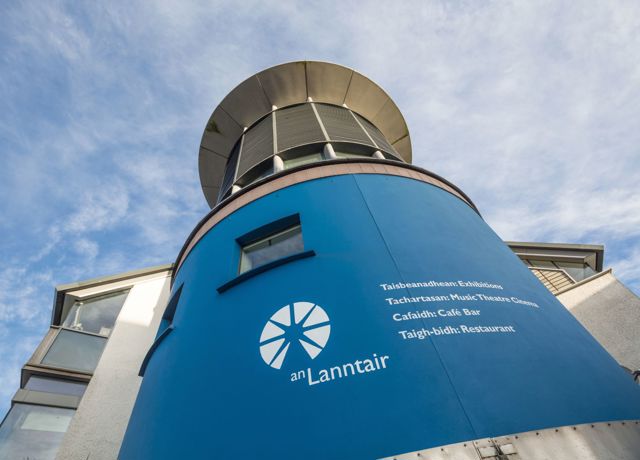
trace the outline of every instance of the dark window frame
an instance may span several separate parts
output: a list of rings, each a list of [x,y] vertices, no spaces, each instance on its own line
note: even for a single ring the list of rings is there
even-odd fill
[[[239,254],[237,275],[255,270],[260,267],[254,267],[242,272],[242,258],[246,249],[256,244],[274,237],[289,230],[299,227],[302,236],[302,227],[299,212],[276,220],[249,232],[237,238],[236,241],[240,249]],[[268,265],[274,261],[271,261],[262,265]],[[303,241],[303,249],[304,247],[304,239]]]
[[[304,238],[303,241],[303,250],[299,252],[293,253],[273,260],[245,271],[241,271],[241,262],[244,248],[279,234],[293,228],[299,227],[302,234],[302,224],[299,213],[296,213],[271,222],[236,238],[236,242],[239,246],[237,266],[238,266],[238,275],[226,283],[217,288],[218,293],[222,293],[234,286],[244,281],[264,272],[293,261],[315,256],[315,250],[304,250]]]

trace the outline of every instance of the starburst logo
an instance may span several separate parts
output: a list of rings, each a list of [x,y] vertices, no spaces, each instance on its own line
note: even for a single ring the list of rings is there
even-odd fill
[[[274,369],[281,369],[290,347],[301,346],[311,359],[318,356],[325,346],[329,338],[331,328],[328,315],[320,306],[309,302],[296,302],[281,308],[273,314],[264,327],[260,339],[260,351],[263,361]]]

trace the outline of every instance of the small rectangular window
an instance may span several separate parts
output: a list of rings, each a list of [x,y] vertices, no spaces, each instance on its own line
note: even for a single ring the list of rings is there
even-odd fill
[[[276,260],[304,251],[301,226],[298,224],[280,231],[258,240],[242,246],[239,273],[243,273]]]

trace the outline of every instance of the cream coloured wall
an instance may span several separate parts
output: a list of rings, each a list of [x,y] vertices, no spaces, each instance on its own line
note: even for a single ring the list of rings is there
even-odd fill
[[[584,281],[561,293],[557,297],[614,358],[622,365],[633,371],[640,369],[640,299],[615,277],[610,269]]]

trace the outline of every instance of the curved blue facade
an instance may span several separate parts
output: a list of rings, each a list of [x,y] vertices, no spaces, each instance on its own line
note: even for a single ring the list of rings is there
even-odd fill
[[[364,174],[337,176],[305,182],[271,193],[237,210],[210,230],[187,256],[174,281],[173,291],[182,288],[169,334],[165,332],[149,360],[136,405],[120,452],[120,460],[203,458],[318,459],[368,460],[468,440],[572,424],[640,418],[640,391],[617,364],[466,203],[446,191],[420,181],[395,176]],[[315,255],[283,264],[247,279],[221,293],[216,290],[237,276],[240,249],[235,239],[275,220],[298,213],[300,217],[305,251],[315,251]],[[316,315],[325,332],[314,358],[294,336],[279,369],[264,362],[260,346],[266,324],[279,311],[291,312],[291,324]]]

